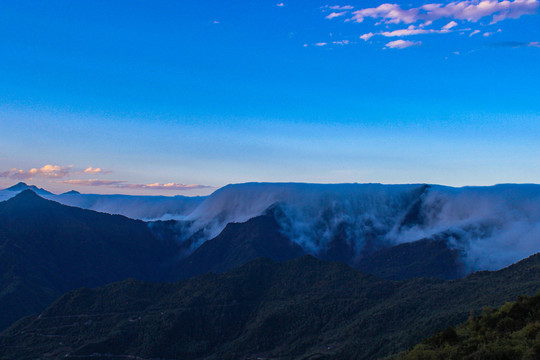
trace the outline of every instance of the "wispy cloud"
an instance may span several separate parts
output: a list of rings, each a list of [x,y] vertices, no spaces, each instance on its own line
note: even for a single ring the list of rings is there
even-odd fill
[[[387,37],[402,37],[418,35],[431,34],[443,34],[452,32],[451,28],[455,26],[456,22],[451,22],[443,27],[442,29],[428,29],[416,27],[412,25],[405,29],[401,29],[390,31],[383,31],[375,33],[372,32],[361,35],[360,38],[366,41],[372,37],[376,35]]]
[[[26,171],[22,169],[13,168],[7,171],[0,173],[0,177],[10,178],[16,180],[29,180],[36,177],[53,178],[61,178],[66,176],[70,174],[72,166],[65,167],[57,165],[46,165],[40,168],[31,168],[30,170]]]
[[[325,18],[327,19],[331,19],[345,15],[347,12],[345,11],[343,12],[333,12],[326,16]]]
[[[283,7],[284,5],[284,4],[282,1],[281,3],[277,3],[276,6],[279,7]]]
[[[354,7],[350,5],[346,5],[342,6],[338,5],[328,6],[328,5],[324,7],[331,9],[332,10],[350,10],[354,9]]]
[[[477,22],[481,19],[487,17],[491,17],[491,23],[495,23],[508,18],[518,18],[524,15],[535,14],[539,6],[539,0],[516,0],[512,1],[504,0],[500,1],[496,0],[468,0],[452,2],[445,5],[438,3],[431,3],[418,7],[403,9],[400,5],[387,3],[381,5],[375,8],[366,8],[352,12],[352,20],[358,22],[362,22],[367,18],[373,18],[387,24],[397,24],[401,23],[410,24],[418,22],[426,22],[430,24],[433,21],[445,18],[473,22]]]
[[[210,186],[195,184],[167,183],[162,184],[158,183],[142,184],[132,184],[125,181],[117,180],[89,179],[73,179],[71,180],[67,180],[57,181],[57,183],[67,184],[75,186],[84,186],[105,187],[123,189],[148,190],[175,190],[177,191],[186,190],[213,188]]]
[[[508,41],[504,42],[500,42],[489,44],[486,46],[493,47],[511,48],[530,47],[535,47],[540,48],[540,42],[537,41],[533,42],[527,42],[511,41]]]
[[[124,181],[114,180],[92,179],[73,179],[71,180],[67,180],[57,181],[57,183],[59,183],[80,186],[97,186],[118,187],[121,185],[127,183]]]
[[[436,34],[447,33],[451,31],[448,29],[431,29],[417,28],[412,25],[405,29],[401,29],[392,31],[388,31],[380,32],[379,34],[386,37],[399,37],[415,35],[430,34]]]
[[[391,41],[385,45],[386,48],[397,49],[402,49],[410,47],[419,46],[422,44],[419,40],[418,42],[402,40],[401,39],[399,40]]]

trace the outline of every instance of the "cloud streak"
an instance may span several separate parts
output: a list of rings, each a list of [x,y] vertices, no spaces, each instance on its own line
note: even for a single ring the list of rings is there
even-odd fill
[[[177,191],[212,188],[211,186],[196,184],[165,183],[163,184],[158,183],[142,184],[131,184],[126,181],[118,180],[87,179],[74,179],[70,180],[57,181],[57,183],[67,184],[75,186],[82,186],[105,187],[122,189],[145,190],[173,190]]]
[[[22,169],[14,168],[0,173],[0,177],[8,178],[16,180],[30,180],[34,178],[48,178],[57,179],[67,177],[73,174],[89,174],[93,175],[100,174],[107,174],[113,171],[105,171],[104,169],[97,167],[96,168],[91,166],[79,171],[75,169],[74,170],[72,165],[67,166],[53,165],[47,164],[40,168],[32,168],[26,171]]]
[[[342,12],[333,12],[326,16],[325,18],[327,19],[331,19],[345,15],[348,12],[344,11]]]
[[[505,42],[500,42],[487,45],[491,47],[508,48],[531,47],[535,47],[540,48],[540,42],[526,42],[512,41],[509,41]]]
[[[412,25],[406,29],[402,29],[391,31],[386,31],[378,33],[379,34],[386,37],[401,37],[414,35],[431,34],[436,34],[449,33],[451,30],[443,28],[439,30],[437,29],[429,29],[417,28]]]
[[[338,5],[333,5],[335,6],[325,6],[328,8],[332,10],[350,10],[354,9],[354,7],[350,5],[346,5],[342,6]]]

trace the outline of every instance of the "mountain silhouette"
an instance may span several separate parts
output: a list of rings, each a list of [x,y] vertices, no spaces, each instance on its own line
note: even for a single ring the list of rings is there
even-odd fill
[[[146,223],[117,215],[111,215],[67,206],[42,198],[31,190],[25,190],[9,200],[0,203],[0,329],[24,315],[41,311],[59,295],[69,290],[83,286],[97,286],[129,278],[149,280],[161,280],[175,260],[176,244],[157,239],[148,228]]]

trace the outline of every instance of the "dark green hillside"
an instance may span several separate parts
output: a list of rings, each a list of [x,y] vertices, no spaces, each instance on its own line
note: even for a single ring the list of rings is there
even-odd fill
[[[25,315],[40,312],[56,298],[67,291],[83,286],[98,286],[132,277],[145,280],[160,280],[176,254],[176,245],[157,240],[144,222],[97,212],[62,205],[55,202],[43,199],[30,190],[25,190],[8,201],[0,202],[0,330]]]
[[[363,257],[354,267],[363,272],[389,279],[399,280],[417,277],[433,277],[441,279],[456,279],[464,276],[466,272],[460,257],[459,251],[449,248],[446,241],[442,240],[423,239],[414,242],[401,244],[391,247],[383,249]]]
[[[425,340],[403,355],[397,358],[404,360],[437,359],[459,360],[464,359],[532,359],[540,359],[540,293],[532,297],[520,296],[516,302],[504,304],[500,309],[485,308],[481,316],[472,316],[464,323],[454,328],[450,327]]]
[[[169,359],[376,359],[406,349],[432,333],[465,320],[471,310],[478,311],[485,306],[498,306],[520,294],[535,294],[540,288],[540,255],[535,255],[502,271],[477,273],[460,280],[449,281],[422,279],[399,281],[386,280],[363,274],[343,264],[325,262],[308,256],[282,263],[260,259],[221,275],[207,274],[175,284],[150,284],[131,280],[92,290],[82,289],[71,292],[61,298],[38,317],[30,317],[22,320],[0,335],[0,353],[5,358],[32,359],[94,359],[98,358],[123,359],[129,356]]]

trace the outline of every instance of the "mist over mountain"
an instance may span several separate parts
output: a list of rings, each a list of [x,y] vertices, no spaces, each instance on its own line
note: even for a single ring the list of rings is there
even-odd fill
[[[75,194],[49,195],[45,197],[62,203],[109,213],[118,213],[135,218],[148,219],[177,220],[167,224],[168,231],[182,246],[187,256],[205,242],[216,237],[230,223],[241,223],[263,214],[272,208],[277,209],[276,218],[281,232],[306,253],[325,259],[343,261],[353,265],[367,255],[392,246],[423,240],[443,241],[452,249],[458,252],[467,272],[490,269],[499,269],[540,250],[540,185],[528,184],[507,184],[484,187],[469,187],[457,188],[435,185],[417,184],[403,185],[361,184],[247,183],[246,183],[225,186],[207,197],[176,197]]]
[[[77,194],[69,193],[45,197],[63,204],[106,213],[123,215],[135,219],[146,220],[161,219],[159,220],[176,219],[181,219],[189,214],[203,201],[205,197],[171,196],[142,196],[120,195]]]
[[[477,270],[498,269],[513,263],[540,250],[540,186],[531,184],[508,184],[485,187],[467,187],[459,188],[431,185],[334,184],[264,183],[248,183],[227,186],[214,192],[186,217],[191,233],[203,231],[205,236],[199,238],[201,242],[214,237],[230,222],[242,222],[262,214],[270,207],[279,207],[281,216],[277,218],[283,233],[292,241],[302,247],[307,253],[323,257],[334,249],[345,253],[332,259],[353,263],[363,256],[386,247],[425,239],[444,240],[452,248],[459,251],[469,272]]]
[[[53,195],[54,194],[42,188],[38,188],[37,186],[33,185],[29,185],[23,182],[20,182],[8,188],[0,190],[0,201],[8,200],[10,198],[25,190],[31,190],[38,194],[42,196]]]

